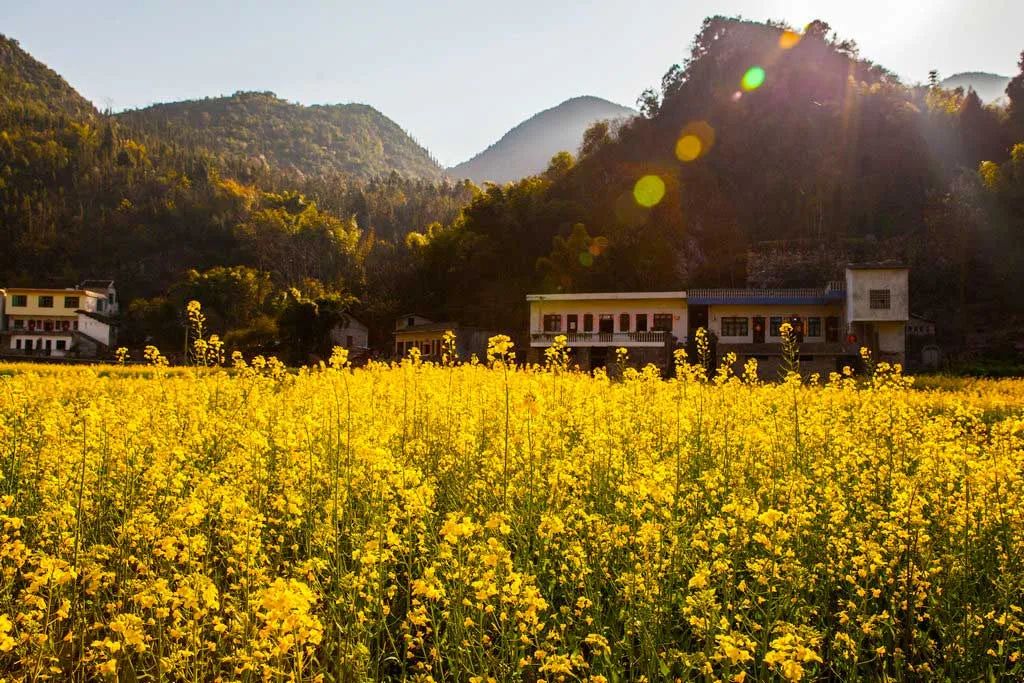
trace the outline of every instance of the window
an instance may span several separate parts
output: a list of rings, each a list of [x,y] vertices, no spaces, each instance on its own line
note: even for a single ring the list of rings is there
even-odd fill
[[[821,317],[809,317],[807,320],[807,337],[821,337]]]
[[[671,332],[673,323],[673,318],[672,314],[657,313],[653,315],[653,329],[667,332]]]
[[[11,307],[27,307],[27,295],[12,295],[11,300]]]
[[[584,332],[593,332],[594,326],[594,318],[593,314],[588,313],[584,315],[583,323],[584,327]]]
[[[54,330],[54,321],[46,321],[43,323],[43,327],[44,331],[50,332]]]
[[[561,331],[561,314],[545,314],[543,317],[543,328],[544,332],[557,332]]]
[[[871,309],[890,309],[890,289],[873,289],[869,291],[869,303]]]
[[[64,308],[71,308],[78,309],[80,300],[78,296],[65,296],[64,299]]]
[[[620,331],[624,332],[628,332],[630,329],[630,314],[626,313],[622,313],[619,317],[619,325]]]
[[[57,340],[56,343],[56,349],[61,351],[66,350],[66,341],[64,340]]]
[[[610,333],[614,332],[614,319],[612,314],[600,314],[599,319],[599,333]]]
[[[24,329],[25,325],[25,321],[21,319],[15,319],[13,322],[13,328],[16,329],[21,330],[19,329]]]
[[[97,302],[97,310],[101,312],[105,311],[105,300],[103,299],[98,299]]]
[[[44,296],[38,296],[38,303],[39,307],[44,308],[52,308],[54,303],[53,296],[46,295]]]
[[[723,317],[721,321],[721,336],[726,337],[744,337],[748,335],[749,329],[748,325],[749,319],[746,317]]]
[[[20,350],[22,345],[22,341],[20,339],[16,339],[18,340],[15,340],[15,348],[16,350]]]
[[[62,331],[68,331],[70,328],[70,322],[68,321],[61,321],[60,326]]]
[[[78,329],[78,325],[79,325],[77,320],[76,320],[72,322],[72,329],[77,331]]]
[[[636,324],[635,329],[639,332],[646,332],[648,329],[648,316],[645,312],[644,314],[636,314]]]
[[[566,330],[569,332],[578,332],[578,314],[568,314],[566,317]]]
[[[771,316],[769,322],[769,336],[776,337],[781,336],[780,330],[783,320],[782,316]]]

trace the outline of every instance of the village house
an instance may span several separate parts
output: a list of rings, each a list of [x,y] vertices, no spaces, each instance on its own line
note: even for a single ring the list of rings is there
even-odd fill
[[[398,359],[404,358],[414,348],[418,348],[423,360],[440,361],[441,357],[445,332],[450,331],[456,335],[456,353],[461,360],[468,361],[473,355],[481,360],[485,359],[488,339],[496,333],[452,322],[436,322],[416,314],[406,314],[396,318],[394,356]]]
[[[664,366],[668,363],[677,342],[685,338],[687,330],[687,299],[684,291],[621,293],[537,294],[526,295],[530,306],[530,343],[529,362],[539,362],[545,349],[560,335],[566,336],[568,345],[573,349],[575,362],[585,369],[605,366],[615,358],[615,348],[627,348],[633,361],[642,365],[648,363]]]
[[[348,349],[349,353],[368,353],[370,346],[370,329],[350,315],[346,315],[342,322],[335,326],[331,331],[331,344]]]
[[[117,324],[113,317],[118,314],[119,304],[113,282],[106,280],[88,280],[73,288],[31,288],[13,287],[0,290],[0,353],[11,355],[28,355],[54,357],[94,357],[108,353],[116,341]]]
[[[764,375],[776,371],[782,359],[781,326],[789,322],[799,344],[801,366],[804,371],[827,373],[857,363],[859,348],[868,347],[876,359],[904,363],[906,351],[906,329],[909,318],[908,268],[884,264],[854,264],[846,267],[844,280],[827,283],[818,288],[781,289],[695,289],[669,292],[529,294],[531,360],[537,361],[558,334],[565,335],[576,362],[583,370],[603,366],[615,359],[615,348],[625,347],[634,365],[651,363],[668,368],[674,349],[692,339],[698,328],[709,331],[717,359],[733,351],[737,356],[737,366],[754,357]]]

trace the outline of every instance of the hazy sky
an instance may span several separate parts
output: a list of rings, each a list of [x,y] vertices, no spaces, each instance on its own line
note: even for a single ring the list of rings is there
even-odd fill
[[[631,106],[644,88],[657,85],[668,66],[682,60],[705,15],[740,15],[755,20],[782,19],[800,27],[815,18],[825,19],[843,37],[857,40],[863,56],[883,64],[909,82],[923,81],[932,67],[947,75],[962,71],[989,71],[1012,76],[1024,42],[1024,0],[807,0],[803,1],[691,0],[516,0],[501,2],[426,0],[372,0],[324,2],[117,1],[0,0],[0,30],[59,73],[99,107],[132,108],[157,102],[233,93],[237,90],[270,90],[289,100],[305,103],[365,102],[397,121],[445,165],[458,163],[485,147],[522,119],[575,95],[590,94]]]

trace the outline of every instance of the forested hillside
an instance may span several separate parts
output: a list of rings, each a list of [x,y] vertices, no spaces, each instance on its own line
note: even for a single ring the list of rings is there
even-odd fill
[[[34,59],[21,49],[17,41],[0,34],[0,104],[9,115],[27,118],[43,113],[51,114],[63,114],[75,117],[87,117],[96,113],[95,108],[50,68]]]
[[[615,125],[636,115],[636,111],[597,97],[587,96],[573,98],[534,115],[508,131],[502,138],[472,158],[449,169],[448,174],[455,178],[467,178],[479,184],[489,181],[504,183],[542,172],[553,155],[561,151],[576,152],[582,142],[585,131],[596,122],[606,120]]]
[[[801,36],[783,27],[715,17],[705,22],[686,60],[664,74],[661,91],[645,93],[643,115],[613,134],[601,125],[588,132],[579,159],[557,158],[547,173],[510,186],[489,188],[453,223],[421,237],[421,309],[444,308],[452,318],[476,317],[485,325],[525,330],[522,296],[527,290],[614,290],[675,289],[687,284],[742,286],[755,274],[747,268],[749,254],[769,250],[783,255],[782,264],[794,253],[810,251],[822,265],[851,259],[902,258],[911,264],[914,311],[938,319],[951,344],[968,345],[982,333],[982,343],[1013,352],[1013,335],[1019,333],[1024,266],[1024,144],[1024,88],[1024,74],[1009,84],[1009,112],[985,107],[974,93],[903,86],[893,74],[861,57],[853,43],[836,38],[825,23],[813,22]],[[835,275],[827,268],[788,272],[780,279],[759,261],[759,276],[790,285],[815,284]]]
[[[345,104],[305,106],[288,102],[269,92],[238,92],[231,96],[154,105],[147,108],[119,113],[117,117],[132,127],[187,146],[204,147],[218,153],[263,160],[278,170],[293,170],[305,175],[340,173],[357,178],[368,179],[394,172],[410,177],[436,180],[441,178],[442,170],[430,154],[394,122],[372,107],[362,104]]]
[[[114,277],[124,300],[129,302],[125,329],[128,341],[150,334],[170,345],[181,333],[180,311],[185,299],[201,291],[222,304],[208,307],[212,323],[222,333],[232,330],[252,344],[302,335],[276,325],[287,314],[293,327],[316,324],[320,300],[328,316],[356,310],[372,325],[386,326],[404,304],[397,297],[409,267],[402,240],[407,232],[431,222],[452,220],[475,191],[471,186],[408,179],[392,172],[369,181],[334,172],[303,177],[247,155],[217,152],[134,125],[128,120],[101,115],[61,78],[20,49],[15,41],[4,38],[0,76],[0,255],[0,283],[66,286],[86,277]]]

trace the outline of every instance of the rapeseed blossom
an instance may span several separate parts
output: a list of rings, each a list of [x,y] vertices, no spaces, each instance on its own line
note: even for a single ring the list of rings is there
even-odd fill
[[[796,361],[778,384],[760,381],[754,361],[709,368],[709,341],[698,334],[694,360],[677,351],[673,378],[629,366],[628,353],[617,354],[620,369],[591,375],[574,370],[568,339],[559,339],[542,366],[517,365],[511,338],[495,338],[484,363],[459,364],[451,336],[437,365],[416,353],[398,362],[354,368],[342,349],[320,366],[293,372],[274,359],[233,354],[225,370],[223,344],[204,331],[201,307],[190,306],[192,368],[171,368],[157,348],[146,349],[147,366],[61,367],[22,364],[0,367],[0,670],[6,680],[294,680],[540,681],[685,680],[1023,680],[1024,669],[1024,380],[951,382],[931,391],[915,387],[899,367],[865,358],[871,374],[802,378]]]

